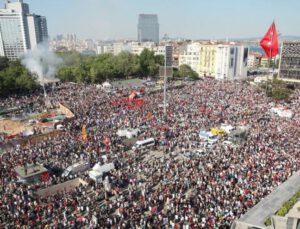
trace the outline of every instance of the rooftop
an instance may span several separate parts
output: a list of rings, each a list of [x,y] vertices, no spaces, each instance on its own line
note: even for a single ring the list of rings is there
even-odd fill
[[[26,178],[40,174],[48,171],[44,166],[38,164],[36,165],[31,164],[27,164],[27,175],[25,175],[25,171],[24,166],[19,166],[15,168],[16,173],[22,178]]]

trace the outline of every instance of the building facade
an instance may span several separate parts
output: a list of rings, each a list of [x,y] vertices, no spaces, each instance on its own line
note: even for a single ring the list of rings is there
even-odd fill
[[[265,68],[269,68],[270,66],[270,59],[268,57],[264,56],[263,56],[260,61],[260,67]]]
[[[173,60],[173,46],[171,45],[157,45],[159,46],[154,46],[152,49],[153,52],[154,50],[154,54],[157,55],[161,55],[165,57],[166,61],[166,66],[172,66]]]
[[[247,67],[251,70],[252,69],[256,69],[260,67],[260,66],[262,55],[261,53],[250,53],[248,57]]]
[[[217,50],[217,46],[213,44],[203,44],[205,45],[201,45],[200,49],[199,68],[199,73],[198,71],[199,76],[213,76],[216,74],[215,69],[216,58]]]
[[[199,68],[200,66],[200,51],[201,45],[199,42],[195,42],[190,44],[189,43],[186,47],[186,50],[182,51],[184,52],[179,55],[179,66],[184,64],[188,65],[195,71],[199,74],[200,70]]]
[[[29,35],[30,44],[30,48],[34,48],[35,47],[40,43],[47,40],[48,38],[47,22],[45,17],[38,15],[33,14],[29,14],[26,16]]]
[[[195,42],[188,45],[185,51],[179,55],[179,65],[186,64],[190,66],[193,70],[197,72],[200,77],[209,76],[215,77],[217,79],[234,79],[243,77],[247,76],[248,48],[241,45],[234,44],[230,44],[199,42]]]
[[[138,41],[141,42],[152,42],[159,43],[159,29],[158,16],[155,14],[140,14],[139,16],[137,29],[138,37]]]
[[[21,0],[14,2],[7,1],[5,5],[4,9],[0,9],[0,55],[5,56],[11,60],[15,60],[19,58],[29,49],[36,47],[37,44],[44,41],[48,38],[48,32],[47,27],[46,18],[35,14],[30,14],[29,10],[29,6]]]
[[[229,44],[221,44],[217,46],[217,47],[215,67],[215,77],[216,79],[225,80],[229,79],[227,80],[239,79],[247,76],[247,71],[248,51],[248,47],[245,47],[241,45]]]
[[[283,43],[281,60],[280,61],[280,66],[279,77],[284,79],[300,81],[300,41],[296,42],[285,42]]]

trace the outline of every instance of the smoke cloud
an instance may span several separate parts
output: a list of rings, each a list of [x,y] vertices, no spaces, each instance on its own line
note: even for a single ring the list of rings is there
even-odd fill
[[[37,45],[37,47],[33,49],[28,51],[24,56],[21,62],[31,73],[36,75],[38,77],[37,80],[43,87],[45,83],[55,79],[55,76],[58,66],[63,63],[63,60],[56,55],[53,51],[51,51],[46,43],[42,43]]]

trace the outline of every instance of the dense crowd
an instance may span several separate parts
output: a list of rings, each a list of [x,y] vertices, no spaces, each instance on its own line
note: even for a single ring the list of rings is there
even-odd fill
[[[300,168],[300,113],[300,91],[296,90],[288,105],[295,115],[290,119],[281,118],[270,112],[270,108],[276,105],[258,89],[244,82],[205,80],[185,83],[183,88],[168,89],[167,115],[163,111],[163,92],[151,93],[147,89],[144,98],[145,103],[141,108],[129,109],[121,105],[113,105],[111,101],[121,99],[128,95],[133,88],[121,88],[113,92],[107,92],[93,85],[62,84],[48,94],[52,100],[65,105],[75,114],[75,119],[65,123],[66,129],[62,134],[42,142],[21,147],[17,146],[12,150],[1,155],[0,162],[1,187],[0,192],[0,226],[6,228],[14,228],[26,226],[30,228],[190,228],[229,228],[233,222],[272,191]],[[80,160],[90,161],[91,166],[98,162],[104,163],[102,155],[107,156],[107,162],[113,162],[118,165],[108,176],[111,186],[108,191],[102,183],[96,183],[89,178],[86,172],[75,175],[88,183],[67,192],[61,192],[51,196],[41,197],[36,194],[39,189],[64,182],[75,177],[62,177],[56,174],[50,174],[49,180],[31,184],[25,184],[18,182],[14,167],[28,163],[38,163],[62,170]],[[233,145],[224,144],[224,140],[233,140],[226,137],[209,146],[202,146],[198,131],[218,127],[223,123],[238,126],[249,126],[246,138]],[[131,151],[127,141],[117,135],[117,131],[123,128],[139,128],[141,132],[138,139],[155,138],[156,145],[148,151]],[[0,107],[9,107],[27,104],[35,104],[30,108],[38,111],[45,110],[42,93],[25,97],[14,97],[0,100]],[[82,141],[81,134],[83,124],[87,127],[88,141]],[[182,156],[184,152],[194,152],[191,157]],[[109,147],[103,143],[105,138],[110,140]],[[201,152],[196,153],[198,148],[204,148]]]

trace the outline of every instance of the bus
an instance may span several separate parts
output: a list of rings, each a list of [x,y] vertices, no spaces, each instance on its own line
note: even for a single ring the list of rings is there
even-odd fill
[[[144,149],[155,145],[155,141],[154,138],[150,138],[140,141],[138,141],[133,145],[132,150]]]

